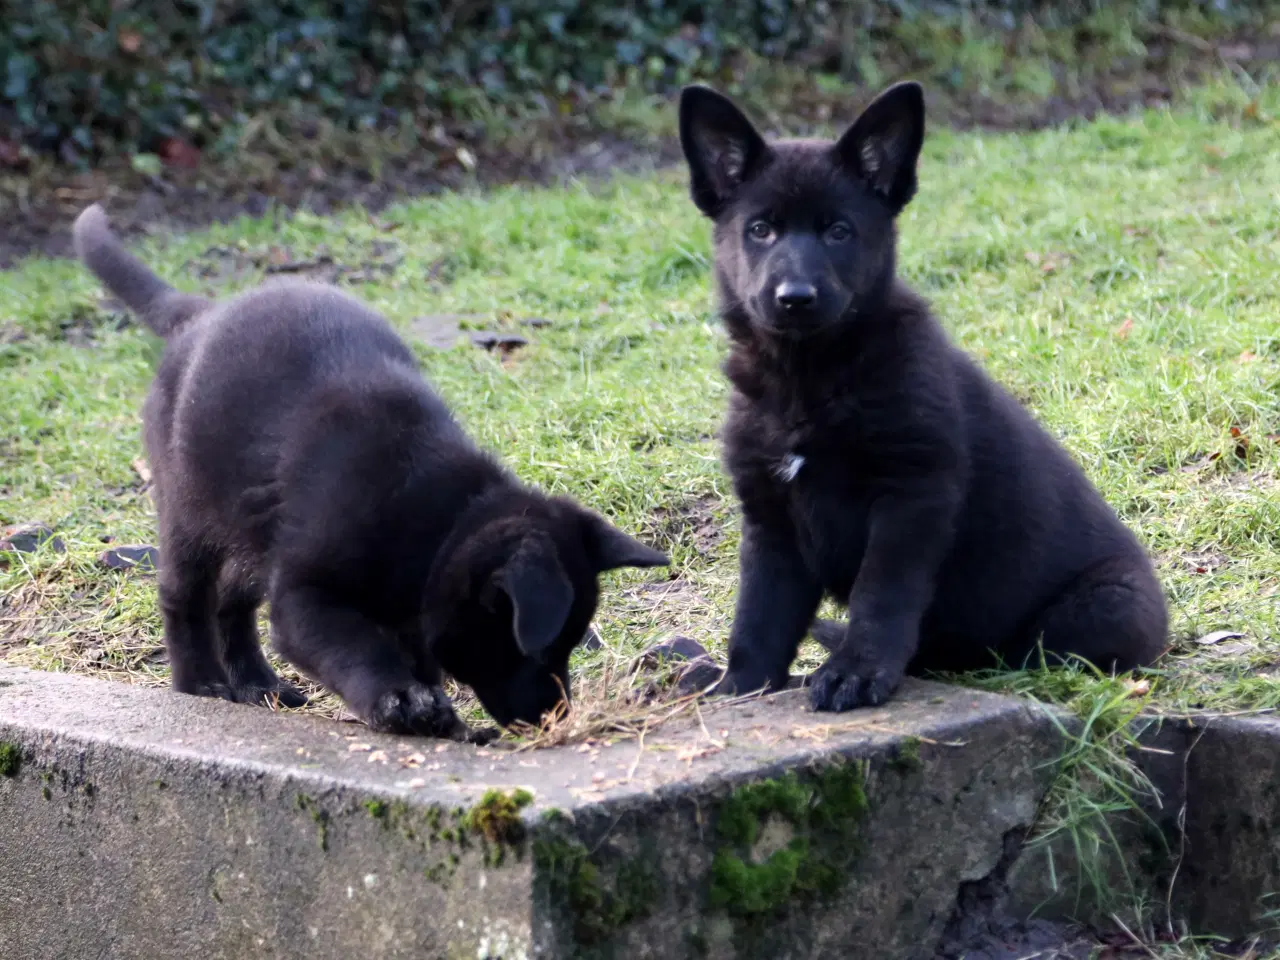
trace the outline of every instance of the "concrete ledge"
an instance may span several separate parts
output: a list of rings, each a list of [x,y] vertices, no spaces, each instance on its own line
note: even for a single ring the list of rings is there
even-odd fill
[[[987,876],[1001,859],[1005,836],[1030,824],[1060,745],[1042,713],[1003,697],[914,682],[891,707],[841,716],[809,714],[796,692],[736,706],[702,708],[702,721],[672,722],[636,741],[520,753],[373,735],[364,728],[84,678],[0,668],[0,920],[6,960],[166,957],[246,958],[624,957],[929,958],[963,883]]]

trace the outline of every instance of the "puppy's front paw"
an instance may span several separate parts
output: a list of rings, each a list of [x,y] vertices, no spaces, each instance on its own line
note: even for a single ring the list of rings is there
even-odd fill
[[[232,688],[234,699],[238,702],[249,704],[270,706],[277,703],[284,708],[300,708],[308,703],[309,699],[300,689],[284,680],[277,680],[268,686],[249,683],[236,686]]]
[[[376,700],[367,718],[368,726],[379,732],[427,736],[454,739],[464,739],[459,733],[467,727],[457,715],[442,688],[415,684],[403,689],[387,691]]]
[[[767,687],[767,682],[764,678],[739,672],[728,670],[710,692],[709,696],[736,696],[748,694],[763,690]]]
[[[877,706],[886,702],[898,688],[903,678],[903,670],[872,666],[834,656],[815,672],[809,683],[811,705],[814,710],[840,712],[861,706]]]
[[[501,736],[501,729],[491,726],[470,728],[459,719],[461,737],[456,737],[464,742],[482,746],[492,742]]]

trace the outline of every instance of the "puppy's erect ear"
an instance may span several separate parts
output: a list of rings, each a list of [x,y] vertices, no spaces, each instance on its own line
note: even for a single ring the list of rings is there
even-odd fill
[[[738,187],[753,175],[768,150],[765,142],[748,119],[728,98],[705,86],[691,84],[682,91],[679,107],[679,128],[681,144],[691,172],[691,195],[696,206],[707,216],[715,217]]]
[[[650,567],[665,566],[669,564],[669,558],[661,552],[645,545],[619,530],[597,515],[587,513],[586,518],[586,536],[588,551],[598,572],[603,572],[623,567]]]
[[[895,215],[903,209],[915,194],[917,184],[916,165],[923,142],[925,111],[922,87],[911,81],[893,85],[875,99],[836,144],[835,149],[840,160],[850,173],[865,182],[888,203]]]
[[[550,543],[526,541],[501,570],[497,579],[498,584],[511,600],[513,608],[513,628],[517,645],[526,656],[537,658],[560,636],[573,605],[574,591]]]

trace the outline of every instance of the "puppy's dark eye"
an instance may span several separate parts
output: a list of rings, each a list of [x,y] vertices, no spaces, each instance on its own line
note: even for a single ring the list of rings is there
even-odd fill
[[[766,242],[772,239],[775,233],[774,228],[767,222],[763,220],[756,220],[748,228],[748,235],[753,239],[762,242]]]
[[[831,225],[826,232],[826,238],[829,243],[843,243],[852,238],[853,232],[851,228],[848,224],[842,222],[838,222]]]

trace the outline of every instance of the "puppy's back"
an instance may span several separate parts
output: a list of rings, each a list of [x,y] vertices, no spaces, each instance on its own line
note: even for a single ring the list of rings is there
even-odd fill
[[[173,452],[188,478],[209,478],[209,493],[219,499],[234,497],[239,490],[275,482],[280,454],[336,406],[343,406],[373,421],[397,418],[451,434],[459,432],[446,407],[420,376],[414,355],[383,317],[339,289],[312,283],[281,280],[214,305],[171,340],[156,383],[157,400],[148,408],[148,431],[155,434],[158,446]]]

